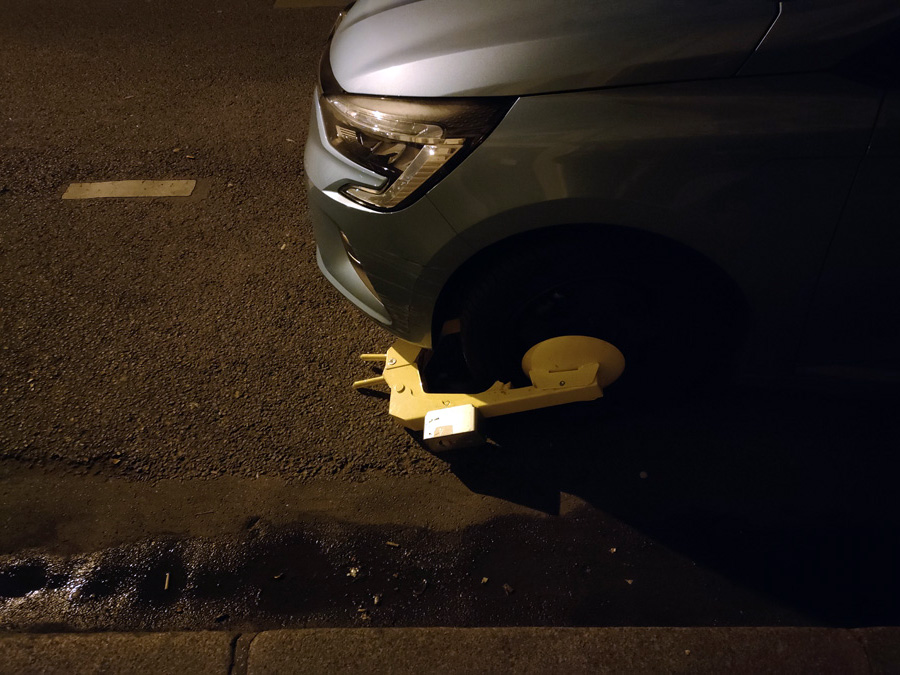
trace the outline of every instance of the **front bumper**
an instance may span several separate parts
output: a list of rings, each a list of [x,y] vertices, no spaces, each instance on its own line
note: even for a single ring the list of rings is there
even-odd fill
[[[378,213],[355,204],[336,192],[343,183],[361,178],[350,173],[355,170],[324,141],[320,124],[311,129],[305,152],[305,169],[308,181],[308,203],[315,234],[319,267],[332,284],[358,308],[400,338],[424,347],[430,347],[433,314],[441,290],[451,273],[472,253],[426,196],[406,208],[392,213]],[[368,288],[354,268],[344,240],[350,244],[372,287]],[[313,119],[320,120],[318,104],[314,102]]]
[[[377,322],[389,329],[394,322],[389,312],[378,295],[368,288],[354,267],[340,235],[340,228],[317,202],[325,196],[308,182],[310,212],[315,234],[317,263],[320,270],[329,281],[336,288],[357,307]]]

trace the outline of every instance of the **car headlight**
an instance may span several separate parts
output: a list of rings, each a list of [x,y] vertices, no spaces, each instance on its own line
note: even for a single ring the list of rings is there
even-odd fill
[[[385,177],[387,183],[378,190],[350,183],[342,187],[340,192],[350,199],[376,210],[389,211],[405,206],[415,195],[425,192],[447,171],[483,140],[509,109],[511,99],[402,99],[343,94],[329,95],[318,92],[327,139],[337,151],[354,162]]]

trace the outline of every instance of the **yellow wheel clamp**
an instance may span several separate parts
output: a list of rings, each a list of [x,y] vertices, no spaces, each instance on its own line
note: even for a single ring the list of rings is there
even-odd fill
[[[473,394],[425,392],[417,363],[423,348],[400,340],[394,343],[385,354],[362,354],[363,361],[384,362],[384,369],[381,376],[353,382],[355,389],[384,385],[390,388],[389,413],[410,430],[424,430],[424,441],[434,450],[475,444],[483,440],[477,429],[479,417],[493,417],[580,401],[594,400],[603,396],[603,390],[621,375],[625,366],[625,360],[621,352],[613,345],[600,339],[583,336],[561,336],[544,341],[532,347],[522,358],[522,369],[532,382],[531,386],[514,388],[508,383],[497,382],[481,393]]]

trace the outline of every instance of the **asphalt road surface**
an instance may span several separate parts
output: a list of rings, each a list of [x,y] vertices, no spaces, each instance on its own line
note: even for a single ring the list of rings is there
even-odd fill
[[[371,374],[357,354],[386,349],[392,338],[356,312],[318,273],[305,201],[302,153],[319,52],[337,13],[333,8],[276,9],[264,0],[0,0],[0,627],[15,630],[245,629],[313,625],[895,625],[899,618],[897,391],[744,386],[654,410],[626,409],[616,403],[614,386],[605,401],[496,420],[490,446],[446,460],[431,455],[386,415],[386,401],[352,391],[348,383]],[[62,200],[69,183],[127,179],[195,179],[199,188],[187,199]]]

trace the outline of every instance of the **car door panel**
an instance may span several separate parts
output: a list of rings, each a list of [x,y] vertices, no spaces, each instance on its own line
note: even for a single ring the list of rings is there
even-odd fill
[[[900,91],[892,91],[886,96],[869,154],[862,164],[838,230],[831,245],[811,311],[805,343],[799,361],[806,368],[818,372],[868,378],[900,377],[900,234]]]

